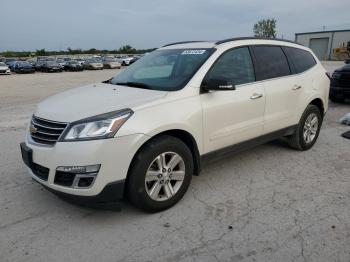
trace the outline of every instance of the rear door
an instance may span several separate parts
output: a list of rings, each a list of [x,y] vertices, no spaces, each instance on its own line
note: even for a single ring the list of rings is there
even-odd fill
[[[240,47],[227,51],[221,55],[208,72],[205,79],[225,79],[229,82],[235,84],[237,90],[223,91],[216,91],[200,94],[203,111],[204,151],[208,152],[223,148],[255,137],[261,136],[263,131],[263,121],[265,106],[265,98],[264,89],[262,83],[257,83],[255,77],[254,68],[249,48],[247,47]]]
[[[263,82],[266,95],[266,103],[264,119],[264,135],[296,124],[295,121],[297,113],[296,110],[297,103],[302,87],[302,80],[292,75],[291,69],[286,56],[284,52],[280,46],[264,45],[253,46],[256,67],[257,79]]]

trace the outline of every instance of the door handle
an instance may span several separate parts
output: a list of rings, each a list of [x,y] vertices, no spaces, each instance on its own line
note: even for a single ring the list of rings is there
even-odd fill
[[[302,86],[300,85],[294,85],[292,89],[293,90],[298,90],[302,88]]]
[[[264,96],[262,95],[264,94],[255,93],[249,98],[252,100],[258,99]]]

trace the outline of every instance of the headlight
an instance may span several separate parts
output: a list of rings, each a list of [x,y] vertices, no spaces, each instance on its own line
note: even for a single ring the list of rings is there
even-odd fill
[[[129,119],[134,112],[130,109],[125,109],[117,111],[108,113],[85,119],[75,122],[71,123],[63,135],[61,141],[71,141],[92,140],[108,138],[114,137],[114,136],[123,124]]]

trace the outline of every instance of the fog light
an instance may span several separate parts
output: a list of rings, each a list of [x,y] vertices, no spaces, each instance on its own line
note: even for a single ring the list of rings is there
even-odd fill
[[[94,177],[80,177],[78,183],[78,187],[81,188],[85,188],[90,187],[94,180]]]
[[[56,168],[56,172],[55,176],[54,183],[58,185],[74,188],[90,188],[93,184],[99,171],[101,165],[97,165],[79,166],[61,166]]]
[[[63,166],[57,167],[56,171],[58,171],[68,173],[81,174],[85,174],[94,173],[95,176],[98,171],[99,171],[101,165],[100,164],[96,165],[80,166]]]

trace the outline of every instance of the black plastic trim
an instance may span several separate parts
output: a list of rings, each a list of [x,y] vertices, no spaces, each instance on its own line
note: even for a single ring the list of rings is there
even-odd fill
[[[122,206],[122,201],[124,197],[125,180],[123,180],[112,182],[106,185],[102,191],[98,195],[92,196],[84,196],[68,194],[60,191],[55,190],[35,180],[37,182],[49,191],[53,193],[62,199],[73,204],[90,207],[99,208],[111,209],[120,211]]]
[[[221,149],[210,152],[201,156],[201,162],[203,165],[214,160],[222,158],[228,155],[234,154],[259,145],[282,137],[292,135],[295,131],[298,125],[294,125],[268,134],[263,135],[259,137],[249,140]]]
[[[203,41],[196,40],[192,41],[184,41],[176,42],[168,44],[167,44],[161,47],[166,47],[174,45],[185,44],[190,43],[194,43],[209,42],[207,41]]]

